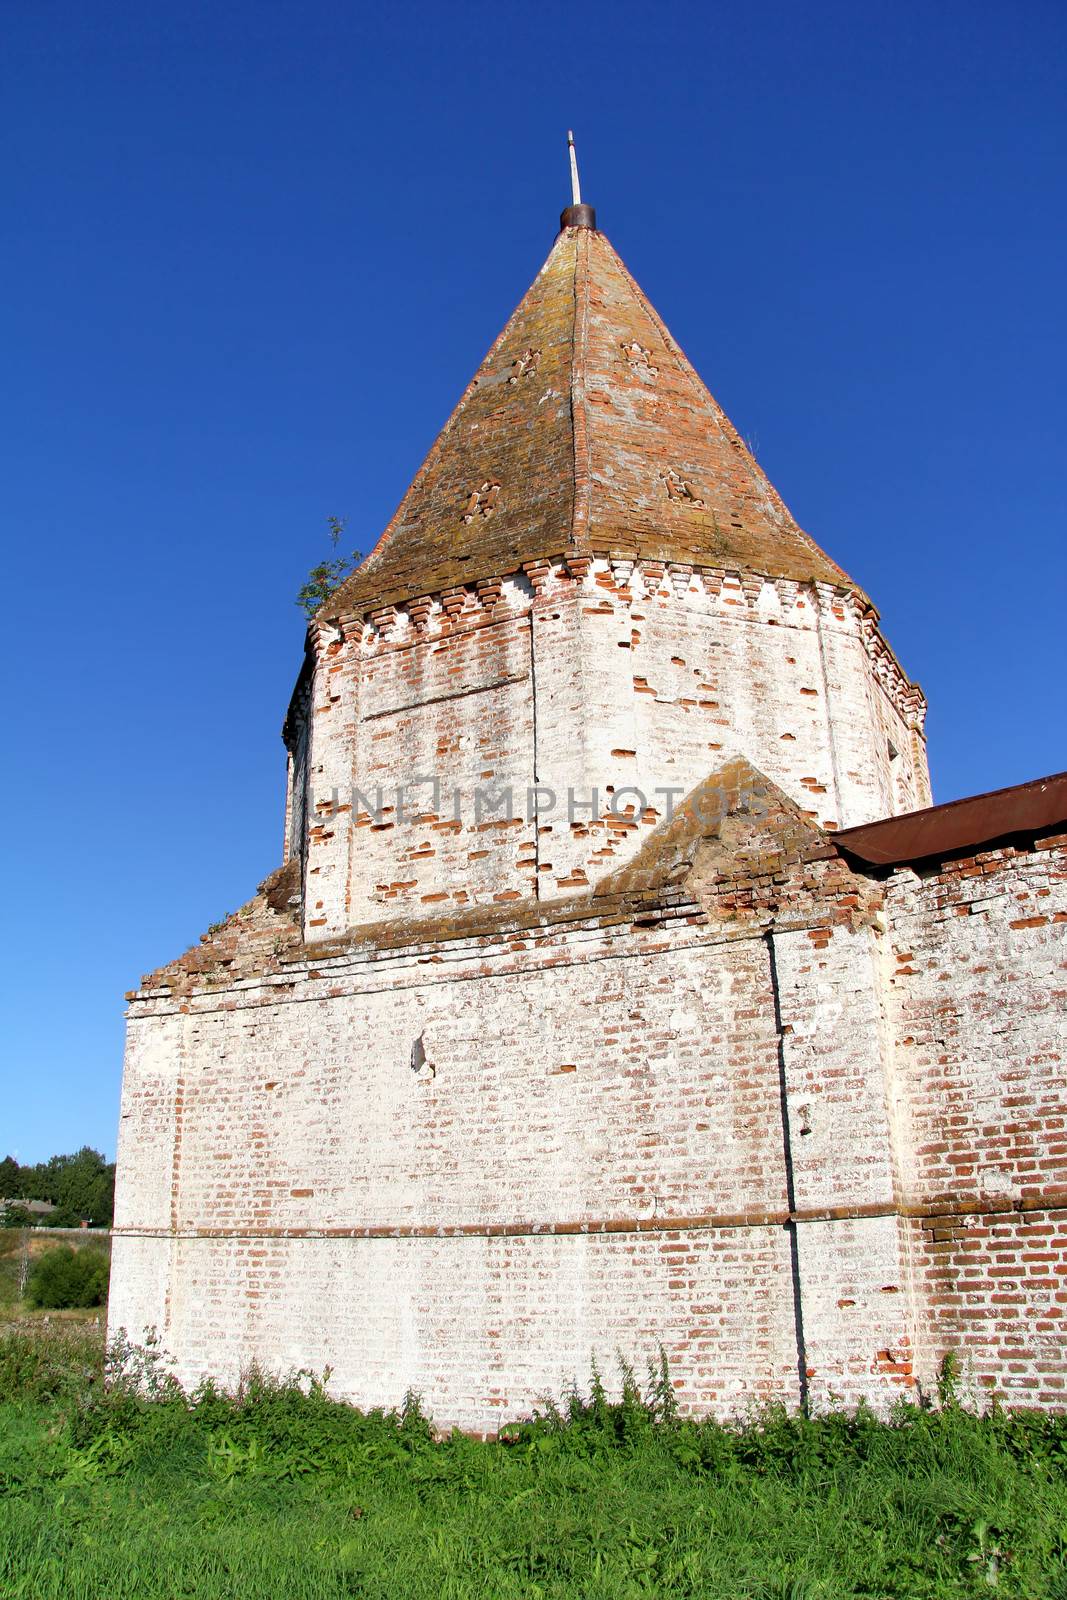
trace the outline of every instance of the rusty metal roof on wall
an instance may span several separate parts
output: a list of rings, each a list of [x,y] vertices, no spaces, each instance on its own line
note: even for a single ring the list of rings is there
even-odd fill
[[[1067,771],[1018,785],[848,829],[833,835],[835,845],[871,865],[894,865],[927,858],[955,854],[1015,835],[1043,832],[1067,824]]]

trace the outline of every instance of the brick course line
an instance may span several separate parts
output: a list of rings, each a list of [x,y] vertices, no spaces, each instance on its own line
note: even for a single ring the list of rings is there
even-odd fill
[[[598,1219],[537,1224],[480,1223],[427,1226],[405,1225],[315,1229],[292,1228],[176,1230],[113,1228],[112,1237],[202,1239],[345,1239],[358,1240],[540,1237],[648,1233],[672,1233],[781,1227],[803,1224],[892,1218],[933,1222],[960,1217],[1007,1217],[1039,1214],[1054,1217],[1067,1214],[1067,1188],[1043,1196],[1006,1205],[961,1203],[955,1207],[877,1205],[840,1207],[806,1211],[771,1211],[644,1218]]]

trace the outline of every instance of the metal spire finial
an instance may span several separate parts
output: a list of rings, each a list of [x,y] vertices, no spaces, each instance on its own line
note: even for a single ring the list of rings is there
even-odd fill
[[[582,204],[573,130],[568,130],[567,134],[572,194],[572,204],[576,206]]]
[[[571,181],[572,203],[561,213],[561,229],[580,228],[596,229],[596,214],[593,207],[582,202],[573,131],[568,129],[567,138]]]

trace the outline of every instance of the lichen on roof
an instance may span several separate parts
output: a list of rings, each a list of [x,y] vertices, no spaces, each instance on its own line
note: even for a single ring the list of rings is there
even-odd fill
[[[604,235],[590,228],[563,228],[543,267],[472,379],[372,553],[329,599],[321,614],[361,613],[517,570],[523,563],[582,554],[678,562],[857,589],[847,575],[803,532]]]

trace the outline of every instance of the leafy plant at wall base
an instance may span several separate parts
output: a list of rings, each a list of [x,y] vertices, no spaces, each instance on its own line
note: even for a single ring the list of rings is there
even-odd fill
[[[958,1353],[950,1349],[942,1358],[937,1377],[937,1389],[938,1401],[943,1408],[951,1407],[958,1402],[960,1374],[960,1363]]]
[[[435,1428],[412,1391],[397,1409],[360,1412],[329,1397],[326,1374],[246,1371],[230,1392],[209,1380],[183,1391],[159,1335],[147,1329],[139,1346],[123,1335],[108,1346],[108,1383],[101,1383],[101,1330],[92,1355],[82,1327],[52,1319],[0,1337],[0,1594],[43,1600],[343,1600],[661,1600],[961,1600],[991,1594],[1002,1600],[1067,1600],[1067,1418],[1060,1414],[901,1403],[884,1419],[863,1407],[811,1415],[765,1404],[729,1421],[679,1415],[663,1352],[642,1381],[622,1358],[485,1442]]]

